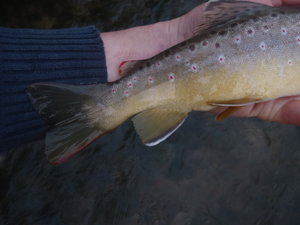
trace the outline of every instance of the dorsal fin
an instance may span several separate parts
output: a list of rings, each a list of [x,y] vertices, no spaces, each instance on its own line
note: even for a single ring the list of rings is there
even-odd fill
[[[228,22],[229,21],[237,20],[240,18],[248,17],[252,15],[256,15],[256,13],[272,7],[265,5],[257,3],[245,1],[223,0],[210,0],[206,5],[204,12],[204,21],[195,28],[194,33],[195,36],[204,32],[205,31]]]

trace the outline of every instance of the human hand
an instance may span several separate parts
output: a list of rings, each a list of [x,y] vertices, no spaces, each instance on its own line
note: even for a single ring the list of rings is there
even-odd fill
[[[206,19],[198,15],[203,15],[205,4],[202,4],[181,17],[176,18],[168,21],[142,26],[132,28],[113,32],[107,32],[101,33],[101,37],[104,43],[107,66],[108,80],[110,82],[120,79],[121,77],[118,72],[118,67],[123,61],[140,60],[150,58],[171,47],[192,37],[196,26]],[[269,5],[281,5],[283,0],[251,0],[254,2],[258,2]],[[298,0],[284,0],[285,3],[292,3]]]
[[[266,120],[269,120],[282,123],[296,125],[300,126],[300,96],[293,96],[289,97],[284,97],[274,100],[266,102],[261,103],[253,104],[243,107],[234,113],[233,112],[232,116],[243,117],[255,117]],[[251,1],[269,5],[273,6],[290,5],[300,5],[300,0],[253,0]],[[215,113],[220,113],[227,109],[225,107],[218,107],[211,111]]]
[[[167,49],[175,45],[192,37],[195,27],[205,19],[198,16],[203,14],[204,4],[197,7],[183,16],[167,21],[149,25],[136,27],[119,31],[102,33],[101,37],[104,43],[107,67],[108,75],[108,81],[112,82],[121,78],[117,68],[123,61],[140,60],[150,58]],[[238,111],[233,114],[233,116],[244,117],[257,117],[262,119],[275,121],[289,124],[300,125],[300,96],[296,97],[286,97],[263,103],[254,104],[243,107]],[[295,4],[300,4],[300,0],[251,0],[254,2],[275,6]],[[225,111],[226,107],[218,107],[212,111],[218,113]]]

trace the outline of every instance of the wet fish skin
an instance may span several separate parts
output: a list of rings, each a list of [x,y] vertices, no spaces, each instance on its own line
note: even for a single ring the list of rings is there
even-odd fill
[[[120,108],[128,108],[127,115],[133,115],[138,112],[160,105],[170,104],[176,109],[179,105],[188,111],[195,110],[208,110],[213,108],[209,103],[250,98],[263,101],[285,96],[299,94],[299,79],[297,75],[299,69],[299,42],[297,38],[300,33],[300,18],[299,11],[291,8],[273,8],[265,6],[261,6],[246,17],[236,19],[216,27],[184,43],[172,48],[152,59],[144,62],[138,69],[131,71],[131,75],[111,87],[117,92],[110,96],[104,96],[101,101],[111,102],[118,102]],[[173,76],[175,80],[169,81],[169,75]],[[148,81],[153,79],[153,83]]]
[[[43,115],[58,126],[48,132],[46,140],[46,153],[50,161],[54,163],[62,162],[85,147],[99,136],[112,130],[128,119],[132,118],[135,128],[144,143],[151,146],[162,141],[177,129],[183,122],[190,111],[206,111],[218,106],[225,106],[236,107],[286,96],[290,96],[300,94],[300,16],[300,9],[290,8],[274,8],[254,3],[235,1],[212,1],[206,6],[205,15],[207,19],[206,24],[200,24],[195,31],[195,37],[168,50],[150,59],[139,62],[130,70],[125,78],[116,83],[110,85],[78,86],[70,86],[54,84],[33,84],[28,91],[34,105]],[[76,100],[76,104],[70,104],[67,115],[57,99],[60,96],[67,96]],[[82,131],[86,126],[89,131]]]

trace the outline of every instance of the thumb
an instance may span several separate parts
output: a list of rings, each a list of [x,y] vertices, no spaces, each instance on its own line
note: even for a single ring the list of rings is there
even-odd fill
[[[273,119],[278,122],[289,124],[300,126],[300,100],[292,100],[288,102],[281,108],[281,109],[277,115],[278,116]]]

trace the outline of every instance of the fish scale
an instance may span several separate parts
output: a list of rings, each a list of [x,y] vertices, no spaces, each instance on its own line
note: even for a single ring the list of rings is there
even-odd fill
[[[28,89],[28,93],[35,107],[53,126],[48,132],[46,138],[46,154],[51,163],[62,163],[83,149],[93,141],[122,124],[126,120],[131,118],[135,128],[143,143],[149,146],[159,144],[178,129],[191,111],[206,111],[219,106],[225,106],[230,107],[216,118],[223,119],[243,106],[286,96],[299,95],[300,90],[300,12],[299,8],[274,8],[256,3],[240,1],[209,1],[206,6],[204,13],[205,22],[195,28],[194,37],[169,49],[150,59],[131,63],[126,71],[126,77],[113,84],[100,84],[92,86],[79,86],[55,84],[33,84]],[[65,106],[61,105],[63,97],[70,101]]]

